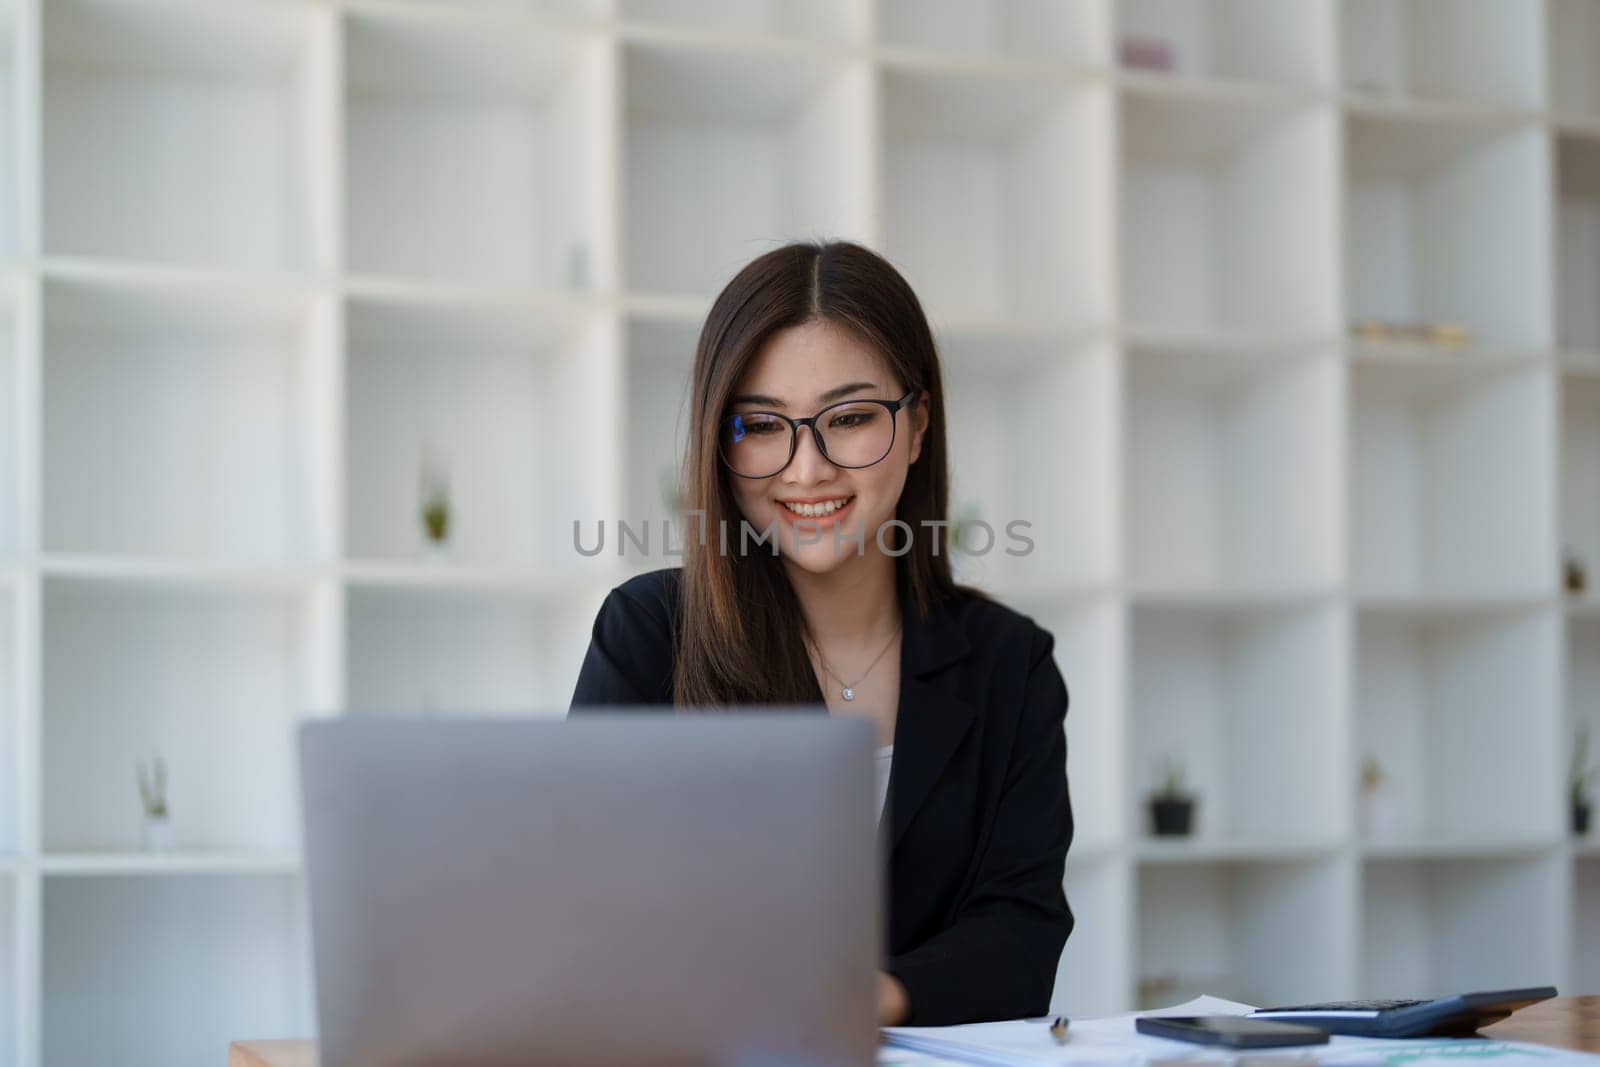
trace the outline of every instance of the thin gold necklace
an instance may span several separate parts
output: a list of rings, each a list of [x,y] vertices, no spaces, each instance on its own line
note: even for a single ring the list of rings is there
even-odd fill
[[[860,685],[883,657],[900,633],[901,627],[897,625],[896,629],[884,646],[862,674],[855,682],[847,683],[834,671],[822,653],[819,646],[813,643],[813,647],[826,673],[841,686],[841,695],[844,700],[852,702],[855,698],[855,687]]]

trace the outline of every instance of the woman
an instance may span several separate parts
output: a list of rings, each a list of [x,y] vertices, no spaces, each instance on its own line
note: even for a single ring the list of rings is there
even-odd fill
[[[1058,959],[1074,922],[1060,883],[1073,828],[1065,768],[1066,688],[1052,657],[1053,637],[1028,619],[951,580],[944,524],[948,482],[941,377],[931,331],[913,291],[891,265],[862,246],[789,244],[745,266],[716,299],[702,331],[695,359],[685,485],[686,508],[705,512],[686,530],[684,565],[635,577],[612,591],[599,612],[572,706],[810,704],[871,720],[879,736],[880,818],[886,810],[889,854],[888,958],[879,979],[879,1018],[884,1025],[940,1025],[1043,1014],[1048,1008]]]

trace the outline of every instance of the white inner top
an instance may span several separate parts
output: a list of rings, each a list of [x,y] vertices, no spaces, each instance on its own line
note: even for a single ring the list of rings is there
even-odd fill
[[[877,818],[881,823],[882,815],[886,801],[886,797],[893,752],[893,744],[885,747],[881,747],[876,750],[875,770],[876,774],[876,804]]]

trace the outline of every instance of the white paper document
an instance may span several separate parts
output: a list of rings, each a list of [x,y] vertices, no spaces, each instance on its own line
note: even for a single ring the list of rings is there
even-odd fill
[[[1404,1040],[1333,1036],[1328,1045],[1244,1050],[1223,1049],[1139,1034],[1133,1021],[1140,1015],[1246,1015],[1252,1006],[1204,995],[1184,1004],[1152,1011],[1095,1019],[1072,1019],[1064,1044],[1050,1035],[1049,1018],[943,1027],[885,1029],[882,1034],[889,1046],[979,1067],[1162,1067],[1184,1065],[1227,1067],[1479,1067],[1557,1067],[1565,1064],[1600,1067],[1600,1057],[1530,1044],[1476,1039],[1428,1039]]]

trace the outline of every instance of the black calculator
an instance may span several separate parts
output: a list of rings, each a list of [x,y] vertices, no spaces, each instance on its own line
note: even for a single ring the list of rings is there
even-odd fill
[[[1297,1023],[1318,1027],[1335,1034],[1397,1038],[1468,1035],[1506,1018],[1523,1007],[1557,996],[1557,989],[1549,986],[1464,994],[1434,999],[1395,999],[1335,1002],[1263,1009],[1251,1013],[1250,1018]]]

